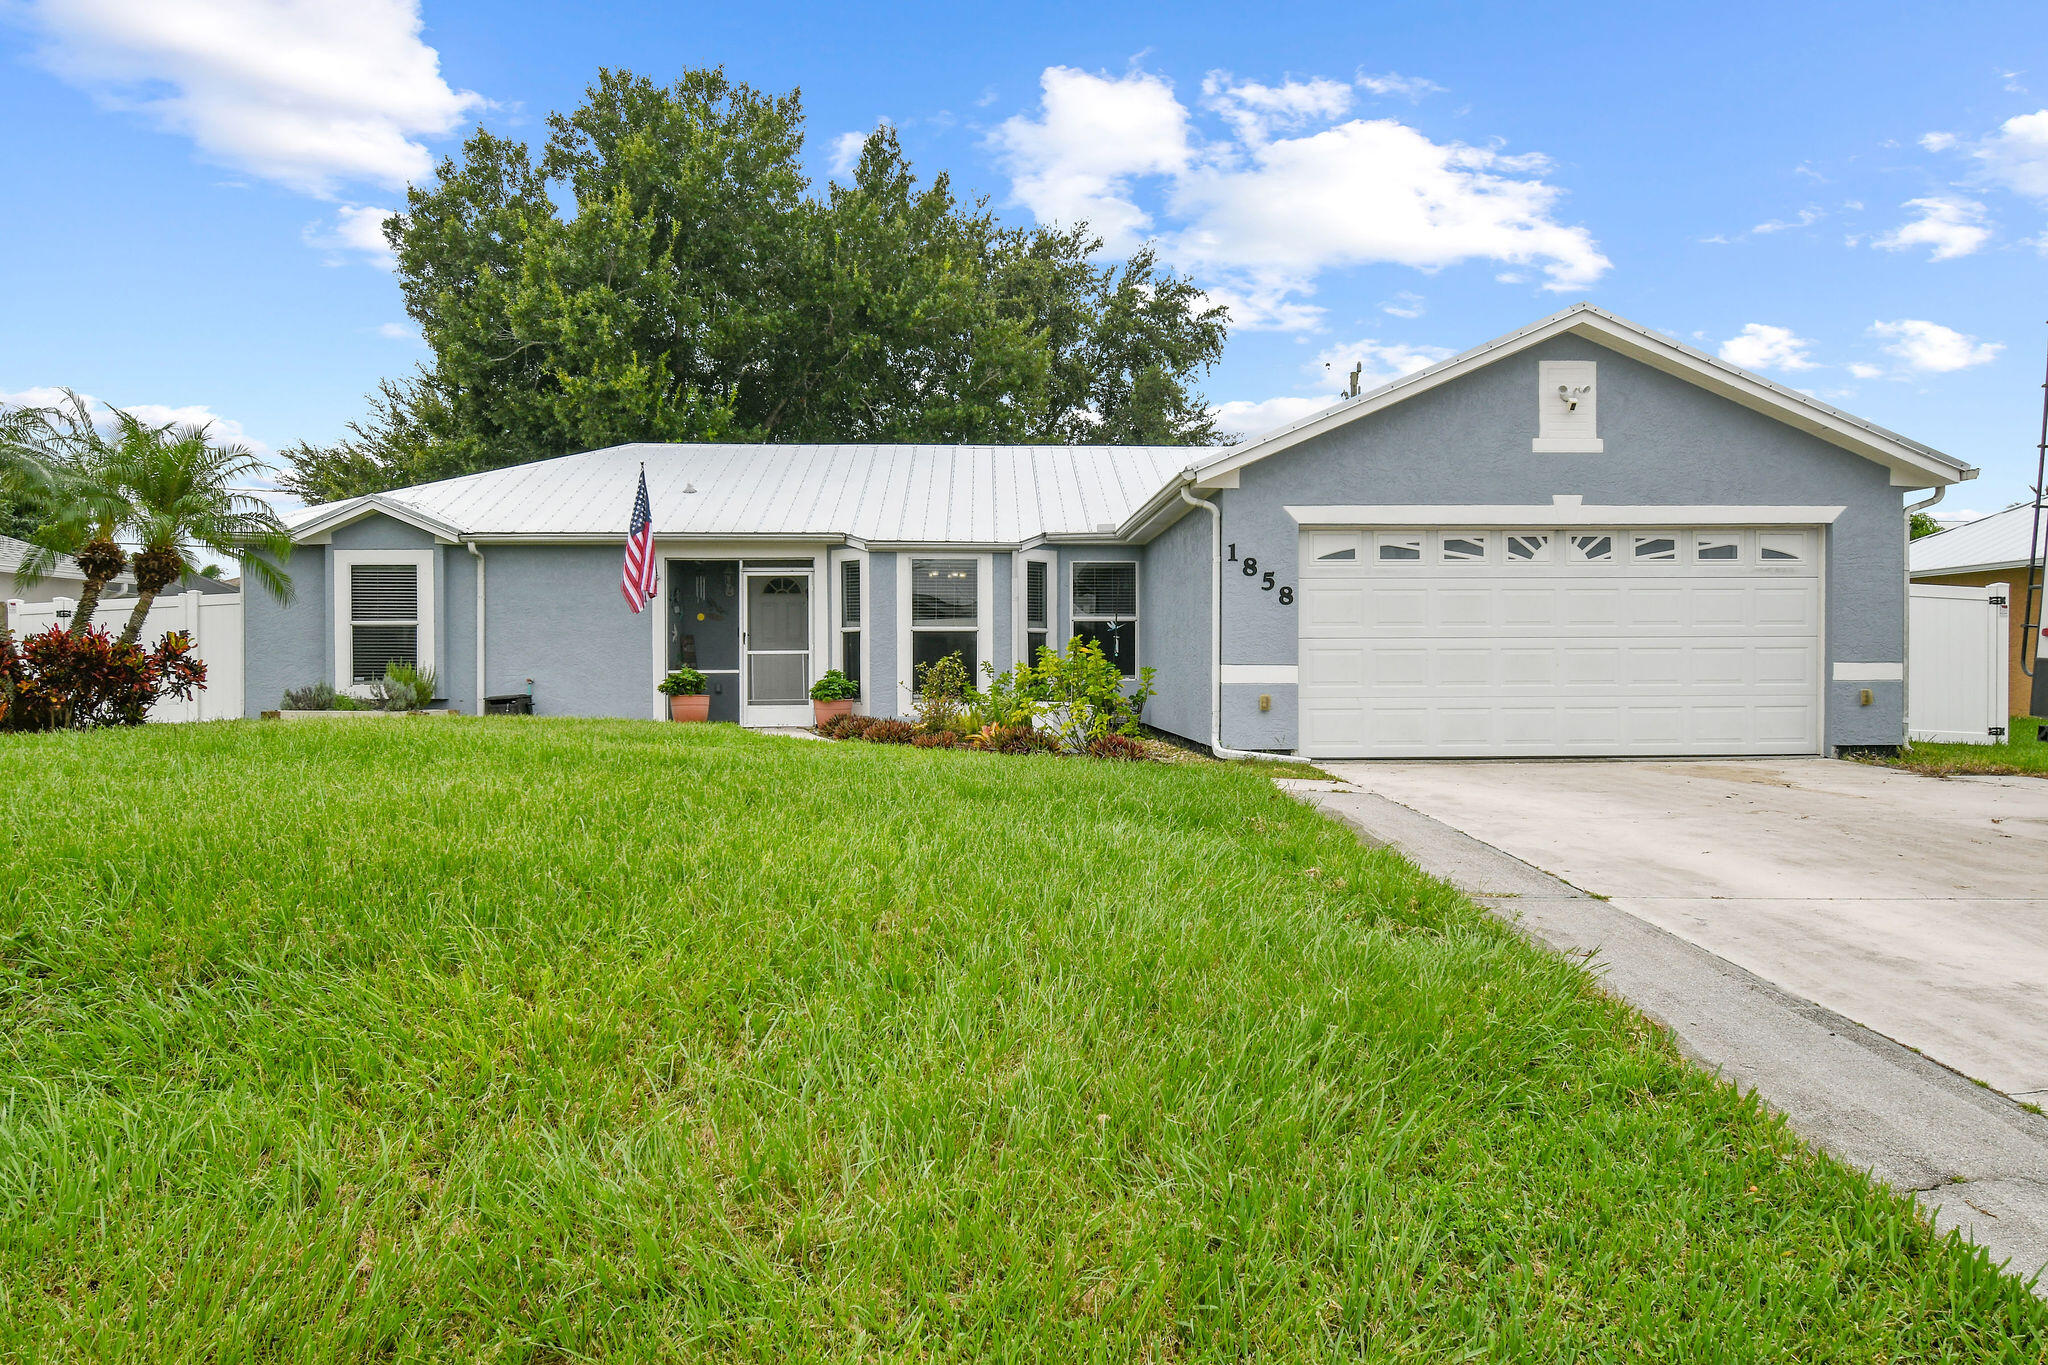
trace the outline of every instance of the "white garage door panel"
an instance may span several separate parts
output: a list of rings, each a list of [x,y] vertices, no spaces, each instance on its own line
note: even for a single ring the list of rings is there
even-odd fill
[[[1546,755],[1812,753],[1820,749],[1821,619],[1819,530],[1426,531],[1316,531],[1302,537],[1301,748],[1312,756]]]

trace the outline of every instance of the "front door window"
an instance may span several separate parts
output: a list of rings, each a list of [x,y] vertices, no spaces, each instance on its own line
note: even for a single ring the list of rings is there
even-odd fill
[[[781,572],[748,573],[746,587],[747,702],[751,705],[802,705],[808,693],[810,637],[808,574]]]

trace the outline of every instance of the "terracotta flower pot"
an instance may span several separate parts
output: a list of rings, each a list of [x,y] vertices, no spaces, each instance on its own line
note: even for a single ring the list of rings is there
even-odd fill
[[[669,708],[672,721],[681,722],[703,722],[708,720],[709,700],[708,694],[670,695]]]
[[[831,700],[813,700],[814,725],[821,726],[831,719],[851,714],[854,703],[852,699]]]

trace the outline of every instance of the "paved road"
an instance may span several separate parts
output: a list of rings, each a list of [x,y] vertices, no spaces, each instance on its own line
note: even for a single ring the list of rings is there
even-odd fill
[[[1555,948],[1588,957],[1611,990],[1670,1028],[1687,1053],[1778,1108],[1809,1139],[1923,1201],[1939,1228],[1958,1227],[2021,1275],[2048,1269],[2048,1120],[1964,1077],[2048,1101],[2048,898],[2029,897],[2035,873],[2048,870],[2048,782],[2025,779],[1939,780],[1826,760],[1724,762],[1322,763],[1352,784],[1280,783],[1469,891]]]

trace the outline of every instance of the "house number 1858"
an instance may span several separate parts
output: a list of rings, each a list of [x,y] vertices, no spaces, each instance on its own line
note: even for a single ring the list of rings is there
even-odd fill
[[[1262,591],[1273,592],[1277,590],[1279,604],[1292,605],[1294,601],[1294,588],[1290,585],[1277,585],[1274,571],[1259,571],[1257,557],[1247,556],[1241,561],[1243,577],[1259,578]],[[1239,562],[1234,542],[1229,545],[1228,561]]]

